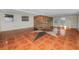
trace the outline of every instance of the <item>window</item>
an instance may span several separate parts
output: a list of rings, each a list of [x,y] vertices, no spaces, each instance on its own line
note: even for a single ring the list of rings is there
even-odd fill
[[[27,16],[22,16],[22,21],[29,21],[29,17]]]
[[[62,25],[66,24],[65,23],[65,18],[56,18],[54,21],[54,23]]]
[[[14,21],[13,16],[14,15],[9,14],[5,14],[5,22],[13,22]]]

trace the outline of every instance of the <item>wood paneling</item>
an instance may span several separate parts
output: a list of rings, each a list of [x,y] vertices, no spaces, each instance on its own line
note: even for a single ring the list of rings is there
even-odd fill
[[[51,26],[53,26],[53,18],[52,17],[44,16],[35,16],[34,19],[34,27],[39,30],[51,30]]]

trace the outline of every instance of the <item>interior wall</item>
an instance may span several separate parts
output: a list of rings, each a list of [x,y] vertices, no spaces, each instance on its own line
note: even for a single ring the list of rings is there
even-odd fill
[[[1,27],[3,26],[1,26],[2,18],[3,17],[1,13],[0,14],[0,33],[2,31]]]
[[[78,31],[79,29],[79,15],[78,17]]]
[[[68,26],[70,28],[77,28],[78,24],[77,20],[78,22],[77,16],[68,16],[70,17],[66,17]],[[68,20],[69,20],[69,21],[68,22]]]
[[[31,14],[29,17],[29,21],[22,22],[21,20],[21,16],[24,16],[21,14],[14,14],[13,12],[14,17],[14,21],[9,23],[5,22],[5,16],[4,18],[5,13],[0,13],[0,31],[5,31],[12,30],[25,28],[34,27],[34,23],[33,16]],[[79,30],[79,15],[78,17],[74,15],[75,16],[62,16],[66,18],[64,26],[66,26],[70,28],[78,28]],[[54,22],[56,18],[62,18],[60,17],[53,17],[53,26],[60,26],[60,24],[58,24],[54,23]],[[26,16],[27,16],[27,15],[26,14]]]
[[[59,18],[57,19],[61,18],[65,18],[65,21],[64,26],[66,26],[70,28],[78,28],[77,24],[78,26],[77,21],[78,21],[77,16],[65,16],[63,17],[54,17],[53,22],[54,27],[55,26],[59,26],[58,27],[62,24],[58,24],[54,22],[56,18]]]
[[[11,14],[14,15],[14,21],[12,22],[5,22],[5,18],[4,15],[6,14],[2,13],[1,15],[0,13],[0,18],[1,26],[0,27],[1,27],[0,31],[5,31],[18,29],[27,28],[34,27],[34,26],[33,22],[34,24],[33,20],[33,16],[29,16],[29,21],[21,21],[21,16],[24,16],[20,14]]]

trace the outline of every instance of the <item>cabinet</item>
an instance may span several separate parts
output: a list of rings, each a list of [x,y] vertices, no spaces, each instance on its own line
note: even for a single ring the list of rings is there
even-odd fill
[[[34,28],[38,30],[48,30],[46,31],[52,30],[53,22],[53,17],[43,16],[35,16],[34,19]]]

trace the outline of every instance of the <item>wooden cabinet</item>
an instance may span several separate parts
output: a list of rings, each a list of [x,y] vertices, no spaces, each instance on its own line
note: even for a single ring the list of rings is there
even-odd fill
[[[52,30],[53,22],[53,18],[52,17],[44,16],[35,16],[34,19],[34,28],[40,30]]]

